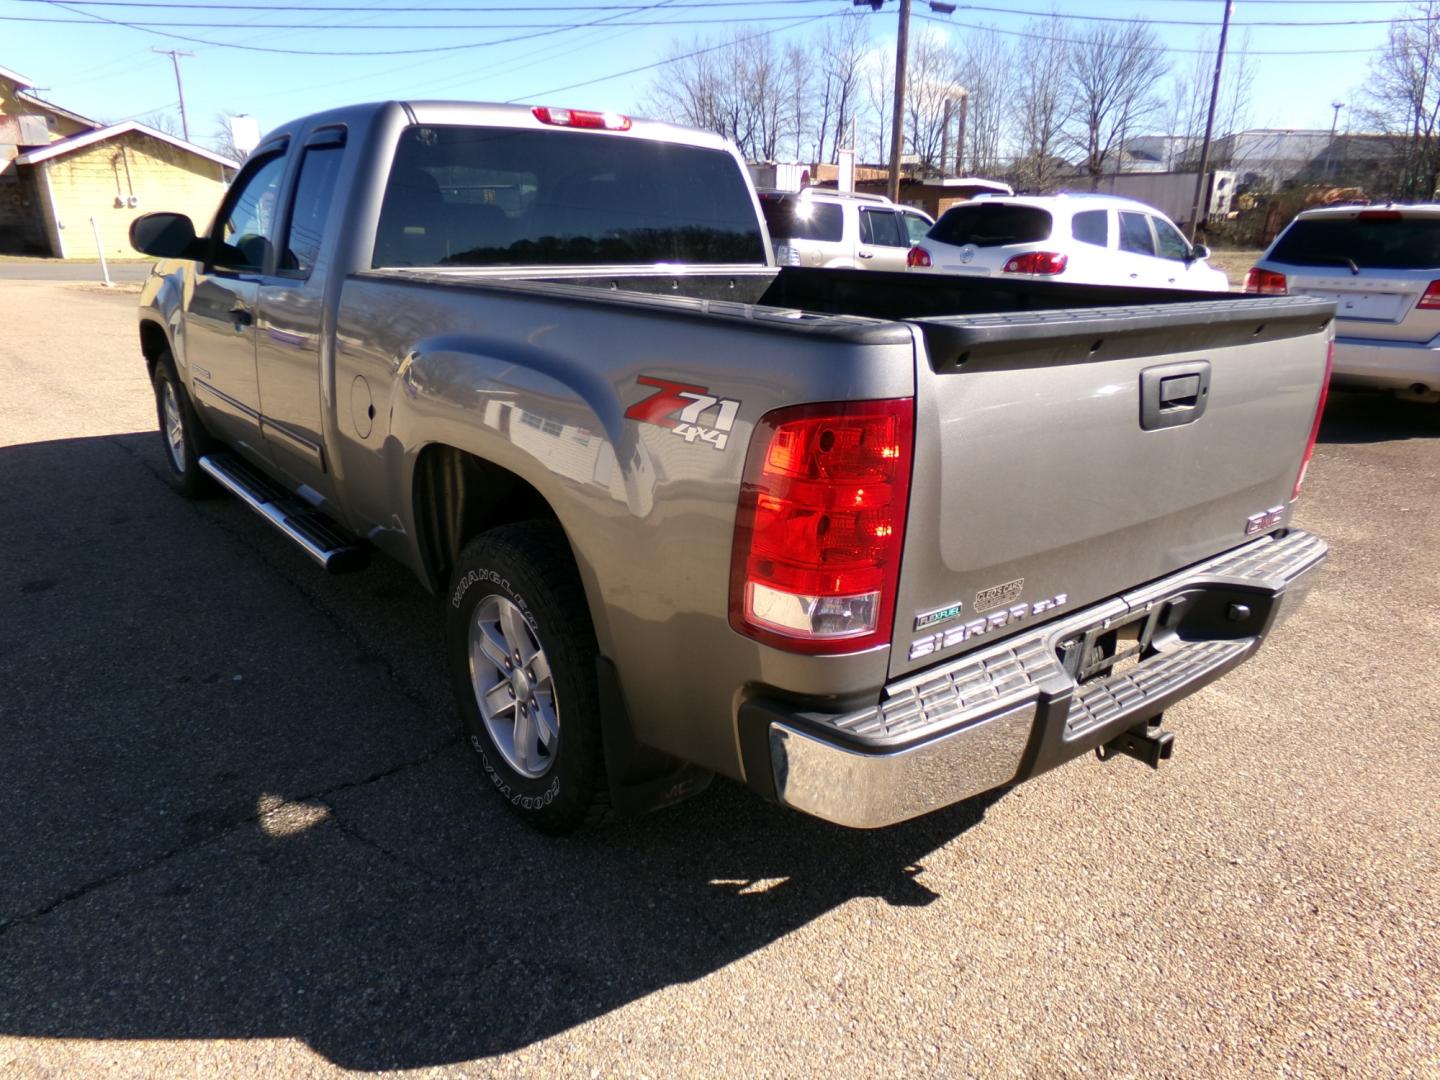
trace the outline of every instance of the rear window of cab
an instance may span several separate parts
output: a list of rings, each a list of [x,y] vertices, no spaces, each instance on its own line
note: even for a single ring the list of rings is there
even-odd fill
[[[1049,239],[1054,224],[1049,211],[1033,206],[976,202],[953,207],[945,212],[930,231],[929,237],[939,242],[958,246],[970,244],[980,247],[987,247],[1036,242]]]
[[[776,241],[804,239],[825,242],[839,242],[843,234],[843,211],[841,205],[782,195],[778,196],[766,194],[761,196],[761,206],[771,238]]]

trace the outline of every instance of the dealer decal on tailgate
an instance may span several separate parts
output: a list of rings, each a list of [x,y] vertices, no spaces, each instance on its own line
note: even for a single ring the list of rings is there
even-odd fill
[[[642,375],[637,378],[637,384],[657,388],[654,393],[631,406],[625,412],[625,418],[666,428],[691,443],[699,441],[709,444],[718,450],[724,450],[742,402],[713,396],[703,387]],[[716,411],[709,426],[699,423],[701,416],[712,410]]]

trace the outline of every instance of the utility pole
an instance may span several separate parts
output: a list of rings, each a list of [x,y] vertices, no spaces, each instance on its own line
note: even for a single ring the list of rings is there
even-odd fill
[[[964,160],[967,132],[968,106],[970,93],[968,89],[963,89],[960,95],[960,107],[959,112],[956,163],[956,177],[965,175]]]
[[[1344,102],[1331,102],[1333,112],[1329,140],[1327,147],[1327,156],[1325,172],[1325,178],[1330,178],[1333,162],[1335,155],[1335,135],[1338,122],[1338,113],[1344,106]]]
[[[193,57],[194,53],[175,50],[165,50],[152,47],[152,52],[170,56],[173,62],[179,102],[179,108],[184,139],[188,142],[190,138],[179,61],[179,57]]]
[[[1209,151],[1216,109],[1228,29],[1233,8],[1233,0],[1223,0],[1225,6],[1205,130],[1202,145],[1189,231],[1189,239],[1193,245],[1200,221],[1202,201],[1209,162]],[[1206,199],[1206,210],[1208,213],[1208,199]]]
[[[908,54],[908,38],[912,0],[900,0],[899,23],[898,27],[894,105],[892,117],[892,141],[889,166],[888,195],[892,202],[899,202],[900,176],[900,161],[904,138],[904,107],[905,83]]]

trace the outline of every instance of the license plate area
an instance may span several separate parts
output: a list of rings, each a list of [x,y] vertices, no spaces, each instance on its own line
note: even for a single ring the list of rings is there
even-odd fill
[[[1306,294],[1337,303],[1337,318],[1376,321],[1394,321],[1408,308],[1408,297],[1390,293],[1364,293],[1309,290]]]
[[[1158,627],[1164,624],[1163,614],[1169,605],[1160,605],[1135,614],[1119,622],[1095,627],[1061,642],[1057,651],[1064,669],[1080,687],[1105,680],[1130,670],[1156,653],[1154,638]]]

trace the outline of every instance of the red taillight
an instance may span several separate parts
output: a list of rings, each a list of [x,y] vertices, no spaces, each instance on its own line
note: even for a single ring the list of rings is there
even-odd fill
[[[1068,262],[1068,256],[1062,253],[1044,252],[1032,252],[1012,257],[1004,266],[1003,272],[1043,275],[1052,275],[1062,273]]]
[[[1326,402],[1333,365],[1334,344],[1332,340],[1328,345],[1323,379],[1307,444],[1290,497],[1292,502],[1298,498],[1315,448]]]
[[[1288,291],[1287,279],[1284,274],[1256,267],[1252,267],[1247,273],[1243,288],[1243,292],[1273,295],[1286,295]]]
[[[812,654],[857,652],[890,641],[911,469],[914,417],[913,398],[797,406],[771,411],[757,423],[747,456],[734,537],[729,605],[731,625],[737,632],[782,649]]]
[[[1416,305],[1418,309],[1431,310],[1440,309],[1440,279],[1430,283]]]
[[[1367,210],[1359,212],[1356,216],[1356,220],[1403,220],[1403,214],[1397,210]]]
[[[931,255],[924,247],[914,246],[909,251],[907,255],[907,267],[914,268],[928,268],[933,266]]]
[[[537,119],[546,124],[576,128],[624,131],[630,129],[632,121],[628,116],[614,113],[543,107],[533,107],[532,112]]]

